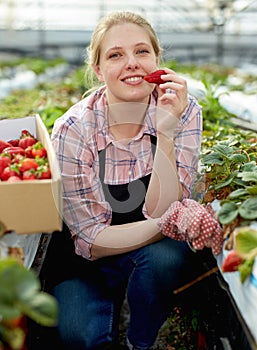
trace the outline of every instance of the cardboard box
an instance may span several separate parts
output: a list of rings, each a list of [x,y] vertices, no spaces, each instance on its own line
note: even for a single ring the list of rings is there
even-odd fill
[[[15,119],[0,120],[0,139],[7,140],[19,138],[22,129],[26,129],[32,133],[38,140],[40,140],[47,150],[49,163],[52,175],[52,178],[48,180],[23,181],[14,183],[0,182],[0,221],[5,225],[7,229],[15,232],[18,234],[43,233],[49,233],[62,230],[62,196],[61,177],[58,164],[51,142],[49,134],[39,115]]]

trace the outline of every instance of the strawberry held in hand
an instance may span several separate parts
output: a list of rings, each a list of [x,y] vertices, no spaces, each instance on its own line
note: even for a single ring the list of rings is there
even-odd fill
[[[153,83],[158,85],[163,83],[166,82],[161,79],[161,75],[166,75],[167,73],[163,70],[158,70],[156,71],[145,76],[144,75],[144,80],[145,80],[149,83]]]

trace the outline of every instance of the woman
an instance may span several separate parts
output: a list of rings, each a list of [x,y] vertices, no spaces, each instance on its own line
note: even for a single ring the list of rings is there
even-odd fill
[[[161,217],[173,202],[190,196],[197,168],[201,139],[202,118],[201,109],[195,100],[188,96],[186,81],[170,69],[164,68],[166,74],[162,75],[163,83],[158,86],[144,81],[144,76],[158,69],[161,51],[155,32],[147,21],[137,14],[126,12],[115,12],[102,19],[94,31],[88,51],[88,63],[102,86],[75,105],[56,121],[52,135],[52,140],[60,166],[63,183],[63,208],[64,232],[53,235],[48,252],[54,259],[51,269],[53,293],[58,300],[60,309],[58,330],[65,349],[118,349],[118,343],[120,310],[126,293],[130,312],[130,322],[127,332],[127,345],[129,349],[149,349],[154,345],[159,329],[169,314],[172,304],[172,291],[185,282],[192,271],[192,260],[194,256],[187,243],[170,239],[160,232],[159,223]]]

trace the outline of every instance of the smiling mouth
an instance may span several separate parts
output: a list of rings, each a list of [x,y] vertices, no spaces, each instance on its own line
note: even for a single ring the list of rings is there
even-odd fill
[[[143,77],[141,76],[135,76],[137,77],[132,77],[126,78],[122,81],[126,82],[137,82],[143,80]]]

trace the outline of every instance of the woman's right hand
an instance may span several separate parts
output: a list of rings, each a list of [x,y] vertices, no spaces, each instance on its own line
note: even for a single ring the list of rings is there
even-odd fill
[[[167,74],[161,76],[162,80],[166,81],[158,86],[157,87],[158,94],[157,111],[157,129],[158,133],[163,133],[168,135],[168,136],[173,134],[173,131],[177,124],[182,114],[186,108],[188,104],[188,93],[186,80],[177,75],[173,70],[166,68],[164,70]]]

